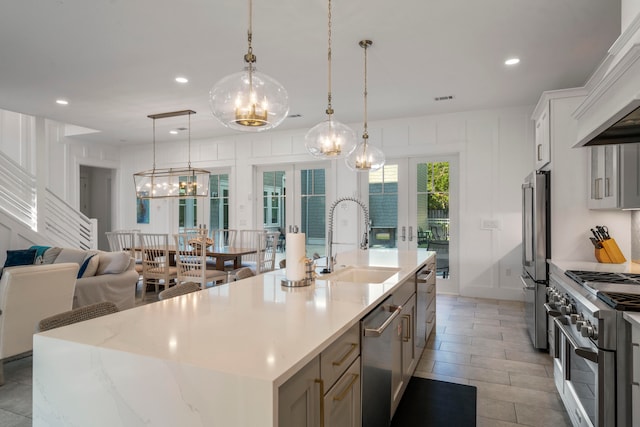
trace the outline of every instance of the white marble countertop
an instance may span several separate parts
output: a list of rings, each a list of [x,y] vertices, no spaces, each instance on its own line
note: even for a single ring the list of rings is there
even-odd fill
[[[287,288],[280,285],[286,274],[283,269],[230,284],[210,288],[184,296],[157,302],[96,319],[39,334],[36,339],[47,338],[194,366],[233,376],[241,376],[269,382],[277,386],[281,384],[392,292],[395,286],[422,265],[432,252],[418,251],[376,250],[339,254],[339,264],[400,268],[398,272],[381,284],[337,283],[327,280],[317,279],[313,285],[300,288]]]

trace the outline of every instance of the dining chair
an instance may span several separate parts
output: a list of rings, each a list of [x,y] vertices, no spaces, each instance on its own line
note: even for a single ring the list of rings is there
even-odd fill
[[[141,278],[143,269],[142,262],[142,253],[139,249],[138,235],[141,230],[113,230],[115,231],[105,232],[108,242],[110,251],[113,252],[122,251],[126,251],[130,252],[131,256],[135,261],[135,268]]]
[[[266,237],[266,230],[239,230],[237,242],[239,247],[254,250],[256,252],[242,256],[242,260],[241,267],[250,267],[257,274],[259,274],[259,261],[260,263],[259,254],[265,249]]]
[[[171,265],[169,245],[169,235],[162,233],[139,233],[140,246],[143,254],[143,271],[142,300],[144,300],[146,293],[147,284],[155,284],[156,293],[158,293],[160,284],[164,286],[164,289],[168,289],[171,284],[176,282],[177,276],[177,268]]]
[[[37,328],[37,332],[42,332],[60,327],[65,326],[110,314],[117,313],[119,310],[115,304],[115,303],[108,301],[103,301],[97,303],[70,310],[47,317],[39,321]]]
[[[273,232],[267,232],[264,236],[261,250],[258,253],[258,266],[256,274],[259,274],[274,270],[279,237],[281,232],[275,231]]]
[[[199,283],[193,282],[185,282],[176,285],[168,289],[161,291],[158,295],[158,300],[163,300],[186,294],[197,291],[201,289]]]
[[[429,240],[427,244],[426,250],[436,252],[436,272],[442,275],[442,278],[448,278],[449,274],[449,240]]]
[[[227,278],[227,273],[219,270],[211,269],[207,269],[207,247],[211,245],[203,244],[207,236],[198,231],[186,231],[174,235],[176,252],[177,278],[177,282],[195,282],[199,283],[201,289],[206,288],[207,283],[211,283],[215,286],[218,282],[226,282]]]

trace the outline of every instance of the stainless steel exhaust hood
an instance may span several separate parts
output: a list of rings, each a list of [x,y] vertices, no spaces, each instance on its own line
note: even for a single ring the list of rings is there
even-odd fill
[[[640,101],[636,100],[591,133],[580,146],[587,146],[608,145],[632,143],[636,143],[640,142]]]
[[[575,147],[636,143],[640,142],[640,42],[630,40],[630,36],[625,33],[625,37],[621,37],[610,50],[610,55],[598,68],[587,84],[589,92],[579,107],[574,111],[573,116],[576,120],[577,130],[577,138]],[[636,34],[635,27],[640,37],[640,14],[632,34]]]

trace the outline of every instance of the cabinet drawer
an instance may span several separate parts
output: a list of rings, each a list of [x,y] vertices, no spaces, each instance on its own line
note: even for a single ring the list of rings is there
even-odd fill
[[[436,294],[436,288],[435,284],[428,284],[426,287],[427,298],[426,302],[427,308],[434,301]]]
[[[321,377],[325,385],[325,389],[331,388],[336,381],[347,369],[360,354],[360,342],[359,325],[358,323],[353,326],[320,354],[321,368]]]
[[[325,394],[324,401],[324,421],[326,426],[360,427],[362,425],[361,418],[361,388],[360,365],[360,358],[358,357],[338,380],[334,386]]]

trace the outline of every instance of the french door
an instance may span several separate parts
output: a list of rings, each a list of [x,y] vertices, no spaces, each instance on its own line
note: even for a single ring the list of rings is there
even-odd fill
[[[432,157],[388,159],[383,169],[369,173],[362,181],[361,192],[368,201],[370,211],[371,227],[369,241],[371,250],[388,248],[433,250],[437,252],[438,266],[438,280],[448,280],[447,287],[451,292],[457,292],[457,282],[453,265],[449,263],[451,249],[456,248],[457,210],[458,166],[457,155]]]
[[[257,187],[260,196],[256,204],[257,211],[256,216],[258,225],[262,224],[265,229],[280,231],[283,235],[287,233],[290,227],[297,227],[298,231],[305,234],[307,253],[307,257],[325,256],[326,228],[326,213],[328,196],[326,192],[330,173],[330,166],[329,162],[298,165],[269,165],[257,167],[256,171]]]

